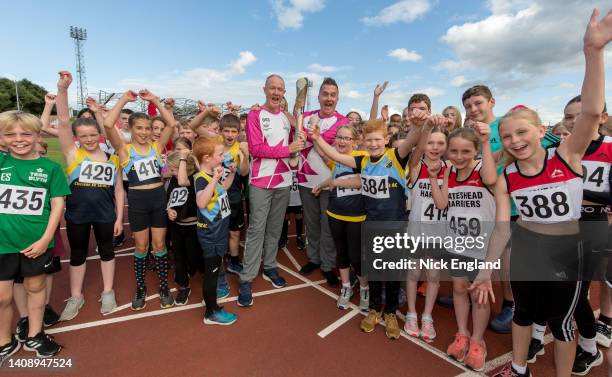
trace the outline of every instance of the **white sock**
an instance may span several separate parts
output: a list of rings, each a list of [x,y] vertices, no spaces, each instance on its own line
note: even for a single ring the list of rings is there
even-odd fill
[[[415,312],[407,312],[406,315],[406,319],[417,319],[417,313]]]
[[[526,373],[527,367],[526,363],[524,366],[519,366],[513,362],[512,363],[512,367],[514,370],[520,374],[522,374]]]
[[[546,329],[546,325],[540,325],[536,323],[532,323],[532,338],[538,340],[542,343],[543,343],[544,334]]]
[[[426,320],[433,321],[432,315],[431,314],[427,314],[423,313],[422,316],[422,320]]]
[[[578,343],[581,348],[592,355],[594,355],[597,353],[596,340],[595,338],[588,339],[580,335]]]

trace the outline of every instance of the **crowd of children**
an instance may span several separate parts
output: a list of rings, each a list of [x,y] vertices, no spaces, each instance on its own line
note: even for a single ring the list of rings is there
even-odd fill
[[[241,276],[239,306],[252,306],[251,282],[264,261],[264,278],[277,288],[287,285],[276,269],[276,249],[287,246],[289,222],[295,223],[297,248],[308,250],[309,263],[300,271],[306,275],[319,266],[331,286],[340,274],[339,309],[350,308],[354,284],[359,283],[359,307],[366,315],[359,328],[371,333],[383,319],[389,339],[398,339],[402,330],[396,313],[406,298],[407,308],[403,329],[407,335],[431,341],[437,336],[432,313],[440,285],[440,270],[419,267],[406,272],[406,279],[368,279],[361,236],[364,226],[381,221],[407,223],[409,234],[485,237],[484,247],[462,249],[435,244],[420,248],[410,258],[425,260],[460,260],[467,263],[501,260],[503,301],[501,314],[490,322],[493,288],[491,269],[451,269],[452,295],[457,330],[446,354],[476,371],[483,371],[487,356],[485,328],[513,334],[513,360],[497,376],[531,376],[527,365],[543,353],[543,333],[548,325],[555,340],[555,365],[557,376],[584,375],[604,360],[597,344],[608,348],[612,342],[612,306],[609,281],[600,281],[600,316],[596,320],[588,296],[591,281],[605,275],[612,238],[607,224],[612,180],[612,134],[604,99],[604,48],[612,38],[612,11],[600,21],[595,10],[584,37],[585,75],[581,95],[570,100],[564,110],[564,119],[547,132],[535,110],[518,105],[499,118],[493,115],[494,100],[490,90],[481,84],[465,90],[462,101],[467,116],[463,122],[458,108],[448,105],[440,115],[432,114],[430,98],[423,94],[413,95],[402,115],[390,115],[384,105],[378,119],[378,102],[388,83],[376,86],[370,118],[366,123],[356,111],[343,116],[335,111],[338,89],[335,81],[326,78],[319,92],[321,111],[288,114],[283,79],[273,74],[266,81],[266,105],[254,107],[247,118],[231,102],[223,115],[216,106],[198,102],[198,114],[191,119],[174,119],[172,98],[163,101],[149,90],[126,91],[110,111],[91,99],[71,124],[67,105],[71,74],[61,70],[56,95],[47,94],[41,118],[17,110],[0,113],[0,364],[22,347],[41,357],[54,357],[62,348],[42,328],[75,318],[85,303],[83,292],[90,233],[93,229],[103,283],[99,312],[109,314],[117,307],[114,291],[115,247],[122,242],[125,203],[134,244],[134,293],[130,309],[143,310],[147,303],[146,270],[149,259],[158,275],[160,307],[188,304],[194,275],[201,273],[205,324],[231,325],[238,317],[216,303],[230,294],[226,271]],[[60,270],[58,225],[63,214],[70,253],[70,293],[60,316],[48,306],[53,273]],[[58,137],[67,171],[47,158],[41,132]],[[149,103],[156,117],[124,108],[139,97]],[[415,301],[419,290],[426,298],[420,322]],[[240,259],[241,236],[247,224],[247,253]],[[13,300],[19,311],[16,334],[12,336]],[[49,118],[55,104],[59,126],[50,128]],[[178,287],[176,295],[171,293],[169,279],[171,272]],[[299,156],[298,166],[289,169],[289,157]],[[579,333],[578,345],[574,343],[574,319]],[[287,133],[273,136],[275,126]],[[293,129],[303,119],[309,125]]]

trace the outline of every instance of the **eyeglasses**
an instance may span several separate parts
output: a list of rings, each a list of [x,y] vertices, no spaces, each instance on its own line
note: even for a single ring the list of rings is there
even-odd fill
[[[353,140],[354,139],[350,137],[346,137],[336,136],[336,140],[341,141],[343,141],[348,142]]]

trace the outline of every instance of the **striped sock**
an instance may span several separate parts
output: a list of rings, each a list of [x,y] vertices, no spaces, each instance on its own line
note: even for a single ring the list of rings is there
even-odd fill
[[[136,278],[137,288],[140,289],[144,289],[145,287],[146,262],[146,257],[147,253],[134,253],[134,269]]]
[[[168,264],[169,266],[168,259],[167,251],[165,248],[161,250],[152,253],[158,271],[158,275],[160,283],[160,290],[168,290]]]

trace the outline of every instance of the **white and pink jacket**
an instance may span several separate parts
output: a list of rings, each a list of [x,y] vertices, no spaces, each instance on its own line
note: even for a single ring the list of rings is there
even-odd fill
[[[282,111],[272,112],[262,106],[259,110],[250,111],[247,118],[246,133],[249,150],[251,156],[250,173],[250,184],[257,187],[267,189],[289,187],[292,183],[292,174],[289,165],[289,146],[292,129],[289,119]]]
[[[311,141],[306,141],[305,147],[301,152],[298,174],[298,181],[300,186],[311,188],[331,177],[331,172],[328,166],[316,150]],[[349,123],[349,119],[340,113],[336,112],[326,117],[321,116],[318,110],[304,113],[304,130],[308,135],[309,119],[315,114],[320,118],[319,125],[321,137],[330,145],[334,143],[337,131],[340,126],[345,125]]]

